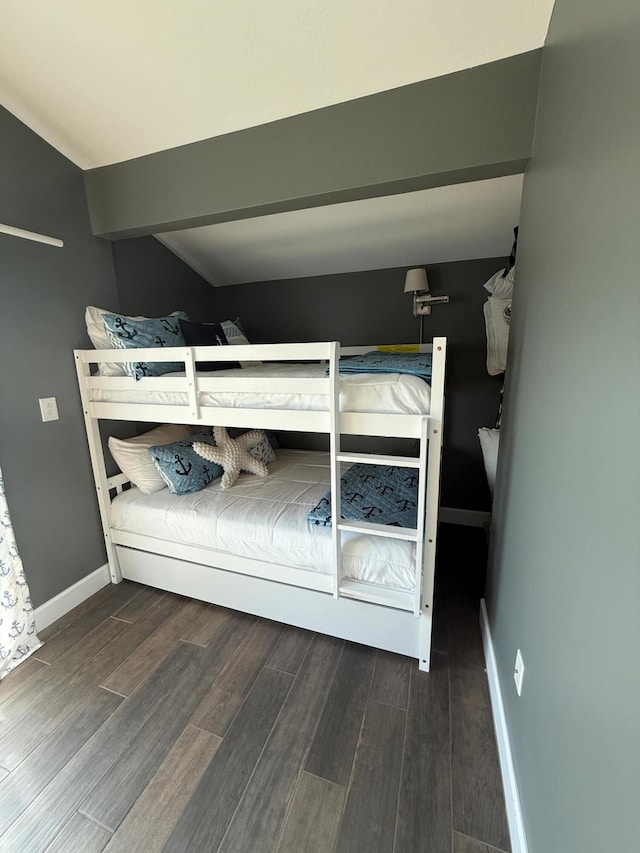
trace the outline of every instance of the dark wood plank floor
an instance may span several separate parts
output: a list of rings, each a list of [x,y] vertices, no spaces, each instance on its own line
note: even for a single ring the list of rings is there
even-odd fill
[[[478,602],[483,580],[484,544],[482,531],[442,527],[439,558],[432,672],[423,673],[408,659],[243,615],[128,583],[106,588],[41,633],[43,648],[0,683],[0,852],[5,853],[155,853],[215,853],[499,853],[510,850],[478,623]]]

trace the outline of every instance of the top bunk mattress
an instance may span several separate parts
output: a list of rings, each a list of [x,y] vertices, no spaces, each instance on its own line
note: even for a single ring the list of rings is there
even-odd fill
[[[275,390],[271,381],[284,378],[301,379],[326,379],[325,364],[266,363],[249,367],[211,372],[197,372],[200,377],[231,379],[235,377],[264,379],[264,388],[259,391],[200,391],[199,406],[206,407],[282,409],[304,411],[326,411],[328,407],[328,396],[319,394],[283,393]],[[340,377],[340,412],[388,414],[408,414],[415,415],[430,414],[431,388],[423,379],[412,375],[395,373],[380,374],[362,373]],[[131,389],[121,390],[93,389],[91,398],[95,402],[158,405],[189,405],[186,392],[153,390],[145,386],[145,378],[141,378]],[[185,377],[185,372],[166,373],[165,377]],[[157,384],[159,378],[152,380]]]

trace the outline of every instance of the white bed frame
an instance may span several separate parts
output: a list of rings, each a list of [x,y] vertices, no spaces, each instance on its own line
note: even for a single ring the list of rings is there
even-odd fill
[[[139,384],[131,377],[103,377],[91,374],[91,364],[132,361],[132,350],[74,351],[90,452],[112,581],[117,584],[123,578],[252,614],[417,658],[421,669],[429,669],[443,423],[446,338],[435,338],[432,344],[419,346],[422,352],[433,352],[430,415],[339,413],[340,381],[337,368],[340,356],[366,353],[377,347],[341,347],[337,342],[323,343],[148,349],[135,349],[135,360],[185,362],[185,377],[145,377]],[[333,573],[326,575],[114,529],[111,524],[111,501],[129,482],[122,473],[108,478],[98,422],[103,419],[147,422],[237,426],[329,434],[331,467],[332,519],[340,518],[340,465],[344,462],[402,466],[419,470],[417,530],[348,520],[332,526]],[[416,542],[415,591],[410,593],[341,577],[341,535],[344,530]],[[199,406],[200,391],[265,391],[265,382],[273,392],[326,395],[326,411],[303,411]],[[260,379],[196,373],[196,362],[205,361],[322,361],[330,364],[329,376],[316,379],[268,378]],[[340,439],[344,434],[418,439],[420,455],[413,457],[341,452]],[[187,405],[96,402],[95,391],[130,389],[180,391],[186,394]],[[415,344],[398,348],[415,351]]]

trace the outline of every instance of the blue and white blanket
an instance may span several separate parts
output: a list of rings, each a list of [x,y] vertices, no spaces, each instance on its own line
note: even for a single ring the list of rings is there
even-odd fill
[[[428,353],[401,353],[378,351],[372,351],[365,354],[341,359],[339,367],[340,374],[373,373],[395,373],[415,375],[430,384],[432,373],[432,355]]]
[[[342,517],[348,520],[365,521],[394,526],[417,528],[418,475],[416,470],[391,466],[381,466],[358,463],[347,470],[341,477],[341,505]],[[331,493],[329,489],[307,516],[308,521],[318,525],[331,526]]]

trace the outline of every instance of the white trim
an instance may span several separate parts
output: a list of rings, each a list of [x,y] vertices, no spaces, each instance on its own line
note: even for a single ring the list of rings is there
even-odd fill
[[[490,629],[485,600],[480,601],[480,623],[493,716],[505,797],[506,808],[511,840],[512,853],[527,853],[528,849],[510,741],[499,678],[496,659]]]
[[[478,527],[483,527],[491,522],[491,513],[484,511],[473,510],[449,507],[440,507],[439,516],[440,523],[447,523]]]
[[[35,609],[36,626],[38,631],[43,630],[55,621],[83,602],[108,584],[111,580],[108,564],[105,564]]]
[[[8,225],[0,224],[0,233],[57,247],[63,247],[64,243],[61,239],[49,236]]]

